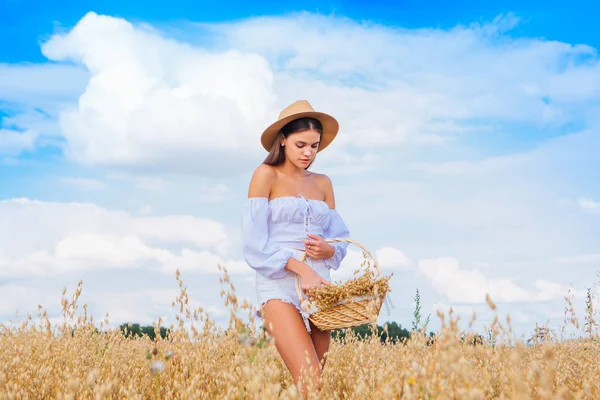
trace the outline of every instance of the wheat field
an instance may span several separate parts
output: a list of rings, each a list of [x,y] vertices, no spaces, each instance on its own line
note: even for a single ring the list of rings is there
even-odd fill
[[[156,338],[153,342],[147,337],[126,337],[120,329],[108,328],[108,320],[95,321],[77,301],[83,288],[81,281],[70,300],[63,294],[63,322],[53,325],[41,305],[37,319],[29,317],[18,325],[0,325],[0,399],[293,399],[301,397],[273,344],[253,318],[253,305],[237,300],[234,287],[225,271],[221,282],[224,286],[222,297],[231,314],[228,328],[219,327],[204,310],[189,308],[187,290],[177,272],[180,294],[173,302],[177,324],[172,325],[168,336],[164,339],[157,333],[162,321],[155,321]],[[570,315],[570,323],[580,328],[581,337],[565,339],[559,333],[539,328],[529,342],[513,339],[509,321],[496,319],[490,327],[485,340],[479,340],[459,328],[459,318],[451,314],[438,314],[442,327],[432,339],[415,331],[408,341],[401,343],[382,341],[376,336],[361,340],[349,330],[344,338],[334,340],[326,363],[321,391],[311,391],[308,398],[339,399],[600,399],[600,354],[591,305],[585,323]],[[495,309],[493,302],[488,298],[489,306]]]

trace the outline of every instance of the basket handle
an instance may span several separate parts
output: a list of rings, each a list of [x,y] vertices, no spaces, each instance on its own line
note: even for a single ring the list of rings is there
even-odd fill
[[[360,243],[354,240],[346,238],[331,238],[324,240],[329,243],[344,242],[348,243],[353,244],[361,248],[370,257],[374,264],[379,275],[379,276],[383,276],[382,271],[378,262],[376,259],[366,247]],[[296,275],[296,291],[298,296],[301,301],[304,301],[303,292],[301,288],[299,275]],[[300,261],[304,262],[307,257],[307,253],[304,251]]]

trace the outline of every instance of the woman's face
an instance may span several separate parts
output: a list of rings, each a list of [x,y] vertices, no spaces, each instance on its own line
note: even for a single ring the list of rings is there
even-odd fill
[[[293,164],[302,169],[305,169],[312,161],[315,157],[317,152],[320,140],[320,132],[313,130],[308,130],[304,131],[298,132],[289,135],[288,137],[283,139],[284,149],[286,156]]]

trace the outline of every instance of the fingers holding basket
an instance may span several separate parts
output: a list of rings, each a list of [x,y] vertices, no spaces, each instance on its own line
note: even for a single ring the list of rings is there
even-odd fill
[[[306,255],[313,259],[322,259],[331,258],[335,253],[335,248],[319,235],[308,234],[308,239],[304,239]]]
[[[331,283],[326,280],[311,269],[309,272],[300,276],[301,290],[311,299],[311,291],[317,288],[322,285],[331,285]]]

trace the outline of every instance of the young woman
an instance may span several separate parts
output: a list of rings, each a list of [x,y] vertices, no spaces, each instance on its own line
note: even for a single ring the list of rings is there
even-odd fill
[[[335,208],[334,192],[330,179],[325,175],[307,171],[317,154],[328,146],[337,135],[339,123],[331,116],[314,110],[307,101],[302,100],[294,103],[282,111],[278,120],[264,131],[261,138],[262,145],[269,153],[264,162],[255,171],[250,182],[248,196],[242,219],[242,233],[245,260],[256,272],[256,293],[267,331],[274,339],[276,347],[298,386],[303,371],[307,372],[309,377],[318,388],[331,337],[331,331],[320,331],[308,320],[308,316],[301,311],[299,298],[295,289],[296,275],[300,278],[302,291],[321,285],[331,284],[330,270],[338,268],[347,251],[347,243],[328,244],[324,239],[336,237],[349,237],[349,231]],[[299,261],[305,251],[308,256],[304,262]]]

